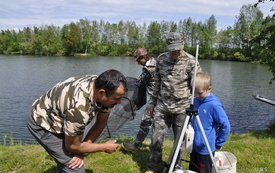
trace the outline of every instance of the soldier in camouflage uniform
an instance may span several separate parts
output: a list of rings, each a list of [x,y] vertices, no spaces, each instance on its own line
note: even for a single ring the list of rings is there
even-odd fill
[[[37,99],[33,104],[31,108],[30,113],[27,119],[27,126],[31,133],[36,139],[55,160],[57,163],[57,168],[56,172],[75,172],[79,173],[85,172],[83,158],[83,154],[87,153],[103,151],[107,153],[114,153],[119,146],[116,142],[116,140],[111,140],[101,144],[93,143],[97,138],[105,127],[111,108],[115,105],[120,103],[123,96],[127,89],[126,78],[119,72],[115,70],[108,70],[97,76],[92,76],[72,77],[64,81],[57,84],[44,95]],[[96,122],[83,140],[83,137],[85,127],[96,116]]]
[[[146,85],[147,92],[150,98],[152,94],[152,90],[154,83],[154,77],[156,61],[155,58],[149,56],[146,49],[144,48],[138,48],[134,53],[134,61],[135,61],[139,62],[137,63],[143,66],[142,73],[139,78],[137,82],[141,85]],[[143,114],[140,126],[140,129],[133,143],[123,143],[122,146],[125,150],[132,152],[137,152],[142,145],[142,143],[145,139],[149,132],[152,124],[152,116],[148,115],[147,111],[145,109],[145,113]]]
[[[184,38],[182,33],[178,33],[172,32],[167,35],[166,40],[167,47],[169,52],[161,54],[157,59],[155,75],[155,87],[153,88],[153,92],[150,103],[149,114],[153,116],[155,121],[153,125],[152,143],[150,149],[150,157],[146,173],[158,172],[163,167],[162,163],[162,153],[164,138],[164,136],[172,125],[175,140],[183,124],[186,116],[185,109],[190,106],[191,97],[191,82],[195,69],[195,58],[183,50],[184,44]],[[175,169],[182,169],[180,157],[178,158]],[[197,63],[197,71],[201,71],[199,63]]]

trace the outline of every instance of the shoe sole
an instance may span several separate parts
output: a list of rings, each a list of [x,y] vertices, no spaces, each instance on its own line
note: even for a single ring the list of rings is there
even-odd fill
[[[137,151],[133,151],[126,148],[122,142],[122,147],[127,151],[134,153],[138,152]]]

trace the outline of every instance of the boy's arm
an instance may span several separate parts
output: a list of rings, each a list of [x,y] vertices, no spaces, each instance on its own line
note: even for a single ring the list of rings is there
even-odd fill
[[[221,149],[222,145],[223,146],[227,139],[230,133],[230,124],[227,116],[222,106],[220,105],[215,108],[215,113],[214,120],[217,125],[219,128],[217,135],[216,142],[216,149]]]

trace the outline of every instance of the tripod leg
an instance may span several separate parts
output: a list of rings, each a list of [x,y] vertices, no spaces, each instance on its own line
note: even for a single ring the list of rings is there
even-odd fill
[[[185,121],[186,122],[182,125],[181,130],[178,134],[176,140],[175,139],[174,144],[171,152],[170,153],[168,160],[166,163],[166,165],[164,169],[163,173],[172,173],[173,170],[175,166],[175,163],[179,154],[180,148],[181,148],[184,137],[187,127],[187,126],[189,122],[190,116],[187,115]],[[169,166],[169,171],[167,171],[167,170]]]
[[[211,149],[209,145],[209,143],[205,134],[205,132],[202,126],[202,124],[198,115],[196,117],[195,115],[197,122],[197,123],[199,127],[203,138],[209,153],[211,159],[216,172],[217,173],[218,173],[218,170],[216,164],[215,164]]]

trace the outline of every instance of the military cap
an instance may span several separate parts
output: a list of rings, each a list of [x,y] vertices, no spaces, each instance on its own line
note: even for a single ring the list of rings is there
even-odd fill
[[[183,49],[184,45],[184,35],[182,33],[176,32],[170,32],[172,33],[168,33],[166,36],[166,39],[167,49],[170,51],[180,50]]]

